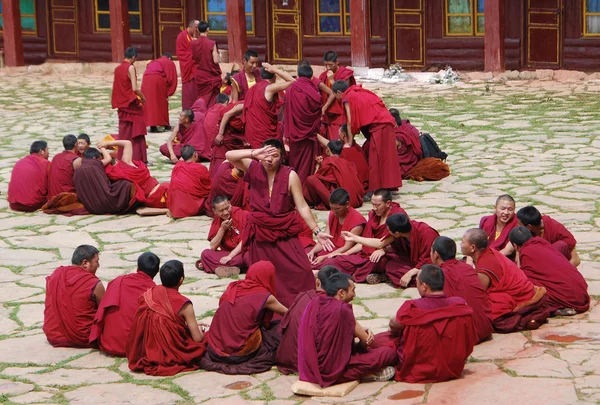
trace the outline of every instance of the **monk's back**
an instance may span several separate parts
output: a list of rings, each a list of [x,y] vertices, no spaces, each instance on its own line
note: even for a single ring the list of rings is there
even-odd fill
[[[8,188],[8,201],[11,203],[17,203],[22,205],[31,207],[40,206],[46,201],[48,190],[48,165],[51,163],[46,159],[44,159],[37,154],[31,154],[17,161],[11,174],[11,179]]]
[[[129,67],[133,65],[126,61],[123,61],[120,65],[115,68],[114,75],[114,79],[112,93],[112,108],[127,108],[131,102],[137,99],[137,95],[133,92],[133,88],[129,76]]]
[[[73,175],[74,173],[73,162],[77,157],[72,151],[64,151],[53,158],[50,168],[49,178],[48,195],[51,198],[62,192],[75,192],[75,188],[73,184]]]
[[[278,95],[275,94],[272,101],[268,101],[265,96],[265,91],[270,82],[262,80],[248,90],[245,98],[243,111],[246,128],[246,137],[253,148],[259,148],[264,141],[271,138],[278,138],[277,124],[278,112]]]
[[[74,172],[73,180],[78,198],[89,212],[93,214],[115,214],[124,212],[131,206],[133,186],[131,182],[122,180],[111,183],[105,172],[102,162],[94,159],[83,159],[80,167]]]

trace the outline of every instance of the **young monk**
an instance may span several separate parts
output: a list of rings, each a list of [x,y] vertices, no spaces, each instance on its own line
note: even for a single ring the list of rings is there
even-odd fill
[[[195,120],[195,113],[190,109],[184,109],[179,115],[179,125],[173,128],[173,130],[166,144],[161,145],[159,151],[165,156],[169,158],[172,163],[176,164],[181,157],[181,149],[186,145],[190,145],[194,147],[196,151],[205,149],[204,131],[200,131],[198,126],[203,124],[198,124]]]
[[[430,252],[433,241],[440,235],[437,231],[425,223],[412,220],[405,214],[393,214],[386,219],[386,224],[389,234],[382,238],[370,238],[355,235],[349,232],[342,232],[343,237],[358,244],[385,251],[386,260],[384,265],[385,275],[375,272],[380,279],[389,278],[395,286],[407,287],[423,265],[431,263]],[[404,256],[407,252],[408,257]]]
[[[177,70],[170,53],[165,53],[159,58],[150,62],[147,66],[144,72],[141,87],[141,92],[146,96],[147,102],[144,108],[144,118],[146,126],[150,127],[151,132],[157,132],[159,126],[170,129],[168,98],[174,94],[177,88]]]
[[[361,182],[365,191],[369,189],[369,166],[365,156],[364,150],[362,148],[359,144],[355,142],[352,136],[348,134],[347,124],[342,124],[339,129],[339,137],[343,144],[343,148],[340,156],[344,159],[354,164],[358,174],[359,179]],[[363,200],[364,202],[368,202],[371,200],[364,195]]]
[[[208,343],[207,354],[201,361],[201,368],[210,371],[215,371],[225,374],[254,374],[270,370],[274,364],[276,351],[281,338],[277,323],[270,323],[274,313],[284,316],[288,309],[275,298],[275,267],[269,261],[259,261],[250,266],[244,280],[236,281],[229,284],[219,301],[219,307],[214,315],[207,337]]]
[[[540,237],[549,242],[552,246],[566,257],[570,261],[573,266],[577,267],[580,263],[580,259],[576,249],[576,240],[572,233],[567,230],[564,225],[547,215],[543,215],[533,206],[526,206],[517,211],[517,221],[519,226],[524,226],[530,231],[533,236]]]
[[[199,37],[191,43],[191,50],[193,59],[196,65],[195,74],[195,78],[197,97],[203,99],[207,108],[209,108],[214,104],[216,96],[219,94],[222,81],[221,77],[222,73],[219,63],[220,57],[216,42],[208,38],[209,30],[209,23],[205,21],[200,21],[198,25]]]
[[[590,305],[590,298],[588,292],[588,286],[583,276],[569,261],[546,240],[538,236],[534,237],[528,229],[522,226],[518,226],[512,230],[509,236],[511,242],[516,248],[518,255],[518,262],[522,271],[533,284],[544,287],[547,292],[549,311],[553,316],[568,316],[586,312]]]
[[[247,141],[253,149],[259,149],[264,141],[268,139],[282,139],[278,130],[279,98],[279,93],[285,90],[294,82],[294,78],[289,74],[274,67],[268,63],[264,62],[261,69],[260,74],[262,80],[248,90],[244,99],[243,116],[245,124],[245,136]],[[284,80],[276,83],[276,76],[280,77]]]
[[[132,143],[133,151],[133,160],[140,161],[147,164],[147,148],[145,136],[147,134],[143,106],[147,102],[144,94],[138,89],[136,69],[133,63],[137,60],[138,54],[137,48],[130,47],[125,50],[125,60],[114,70],[114,78],[112,92],[112,108],[118,110],[119,126],[118,140],[127,140]],[[122,149],[119,149],[117,158],[122,159]]]
[[[250,210],[249,203],[249,191],[248,184],[244,180],[244,172],[231,164],[231,163],[225,160],[217,169],[215,176],[212,180],[210,193],[205,203],[206,215],[214,217],[212,209],[212,200],[218,195],[222,195],[228,199],[232,206],[248,211]]]
[[[257,83],[262,80],[260,74],[260,70],[258,67],[259,61],[258,54],[255,50],[248,49],[243,56],[243,69],[232,77],[232,89],[231,96],[232,102],[243,101],[249,89],[253,87]]]
[[[473,323],[477,339],[477,343],[487,340],[493,332],[492,317],[489,300],[473,267],[464,262],[455,259],[456,253],[456,243],[451,239],[445,236],[441,236],[435,239],[431,248],[431,260],[434,265],[438,266],[443,270],[445,282],[443,292],[448,297],[462,297],[473,310]]]
[[[343,144],[341,140],[328,141],[326,150],[327,156],[322,162],[316,173],[307,177],[303,184],[303,194],[308,204],[316,209],[329,209],[329,196],[332,191],[338,188],[343,188],[350,194],[350,205],[355,208],[362,206],[363,202],[363,197],[365,193],[354,164],[347,161],[340,156],[343,149]],[[325,138],[318,136],[324,140]]]
[[[120,276],[108,283],[105,293],[94,318],[89,338],[90,344],[96,345],[104,352],[114,356],[125,357],[125,345],[136,312],[138,308],[138,299],[147,290],[156,286],[153,280],[159,270],[160,260],[158,256],[150,252],[144,252],[137,258],[137,272]]]
[[[86,134],[82,133],[78,135],[77,140],[77,153],[78,157],[83,158],[83,156],[85,152],[91,145],[91,141],[90,137]]]
[[[420,141],[420,131],[411,124],[409,120],[402,120],[399,111],[393,108],[389,110],[396,122],[395,134],[398,157],[402,178],[405,179],[408,172],[410,172],[422,158],[422,149]]]
[[[170,214],[174,218],[181,218],[203,214],[205,209],[205,202],[211,188],[211,182],[207,168],[199,162],[199,157],[194,147],[190,145],[185,145],[181,150],[181,160],[173,168],[171,176],[171,180],[168,186],[168,200],[167,204]]]
[[[304,222],[326,250],[332,251],[331,236],[320,230],[307,203],[302,196],[301,185],[297,175],[292,169],[280,163],[285,149],[280,141],[273,139],[265,141],[261,149],[229,151],[226,156],[231,163],[246,173],[244,179],[250,186],[250,210],[243,236],[243,245],[248,251],[248,263],[251,264],[261,260],[270,260],[276,268],[277,299],[285,306],[290,305],[299,292],[314,289],[315,283],[309,260],[298,237],[305,227]]]
[[[55,347],[92,347],[89,341],[91,327],[98,307],[101,303],[105,292],[104,286],[95,274],[99,266],[99,252],[95,247],[88,245],[80,245],[74,251],[71,261],[72,265],[58,267],[50,276],[46,277],[46,292],[43,330],[49,343]]]
[[[199,20],[191,20],[186,28],[177,36],[176,43],[176,54],[180,65],[182,88],[182,109],[188,109],[193,105],[197,98],[196,86],[194,76],[195,64],[193,58],[191,47],[192,41],[198,37],[198,30]]]
[[[8,195],[7,199],[12,210],[24,212],[33,212],[41,208],[46,202],[48,195],[48,175],[52,166],[48,160],[49,154],[48,144],[44,141],[34,141],[30,147],[30,154],[16,162],[11,174],[11,178],[8,187]]]
[[[398,360],[395,380],[413,383],[425,383],[442,382],[460,377],[466,362],[477,340],[473,327],[472,315],[473,311],[461,297],[447,297],[444,293],[444,273],[440,267],[429,264],[422,267],[417,278],[417,288],[421,298],[407,301],[401,306],[395,317],[390,320],[390,332],[379,334],[375,337],[375,346],[392,344],[396,348]]]
[[[237,207],[233,207],[229,201],[225,196],[217,195],[212,201],[212,205],[215,216],[211,224],[208,236],[210,244],[210,249],[206,249],[202,251],[201,256],[202,270],[210,274],[215,274],[219,277],[227,277],[240,274],[241,269],[246,267],[242,250],[242,235],[246,226],[247,212]]]
[[[75,193],[75,188],[73,184],[73,172],[74,174],[73,162],[77,157],[77,138],[71,134],[67,134],[62,140],[64,151],[54,156],[50,168],[48,182],[48,200],[52,199],[57,195],[63,192]]]
[[[488,235],[481,229],[475,228],[466,231],[462,239],[461,246],[462,254],[471,258],[475,264],[475,269],[483,287],[487,293],[490,305],[494,329],[501,333],[507,333],[524,330],[533,330],[539,328],[546,320],[550,314],[546,289],[542,287],[535,286],[517,266],[516,264],[498,251],[488,247]]]
[[[342,236],[343,230],[361,236],[366,223],[365,217],[350,205],[350,195],[344,188],[338,188],[331,193],[329,199],[329,203],[331,210],[329,214],[327,226],[325,232],[332,235],[332,241],[335,249],[331,252],[326,252],[320,244],[317,242],[308,254],[308,256],[313,266],[317,267],[326,260],[343,254],[352,248],[356,244],[352,241],[346,241]]]
[[[332,88],[338,101],[343,103],[347,119],[349,133],[352,137],[362,131],[367,139],[365,143],[366,156],[369,164],[369,192],[380,188],[395,189],[402,186],[402,179],[400,175],[394,130],[395,121],[380,98],[376,94],[357,85],[351,86],[345,81],[341,80],[335,82]]]
[[[202,98],[200,98],[192,105],[191,109],[194,113],[194,122],[196,122],[196,132],[194,140],[194,144],[199,155],[201,159],[209,161],[211,157],[211,145],[208,140],[207,135],[204,129],[204,122],[208,108]]]
[[[505,194],[498,197],[494,206],[495,214],[488,216],[484,216],[480,221],[479,228],[483,229],[488,236],[489,243],[488,244],[490,248],[495,249],[506,256],[514,256],[514,248],[510,243],[508,235],[513,228],[517,226],[517,219],[515,215],[515,200],[509,195]]]
[[[356,380],[385,381],[392,379],[394,375],[393,365],[398,361],[395,351],[390,347],[368,348],[373,342],[374,334],[357,323],[350,303],[355,297],[355,283],[349,275],[340,273],[331,275],[323,286],[327,296],[318,295],[309,303],[303,314],[298,333],[298,361],[299,379],[325,387],[338,383]],[[358,346],[353,345],[355,336],[361,341]]]
[[[177,260],[169,260],[160,267],[160,277],[162,285],[150,288],[138,300],[138,307],[128,337],[125,350],[130,370],[156,376],[171,376],[181,372],[199,369],[200,360],[206,351],[206,344],[203,331],[197,322],[193,306],[190,300],[177,291],[185,279],[183,263]]]
[[[211,178],[215,176],[219,167],[225,160],[225,155],[228,150],[238,150],[244,148],[245,141],[244,136],[244,124],[241,118],[243,110],[243,103],[226,103],[225,107],[220,110],[218,118],[217,133],[213,138],[209,138],[212,148],[212,154],[210,166]],[[222,100],[226,98],[224,94]]]

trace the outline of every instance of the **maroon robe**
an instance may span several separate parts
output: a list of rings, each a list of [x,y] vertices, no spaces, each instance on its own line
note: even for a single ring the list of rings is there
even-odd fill
[[[480,221],[479,228],[485,231],[488,236],[488,247],[498,250],[502,250],[506,245],[509,241],[509,237],[510,231],[518,225],[518,221],[516,215],[513,215],[513,218],[506,224],[498,237],[496,235],[497,216],[494,213],[493,215],[487,216],[482,217]]]
[[[54,156],[50,168],[48,179],[48,200],[50,200],[54,197],[62,192],[75,193],[75,188],[73,184],[73,173],[74,175],[73,161],[77,158],[76,154],[69,150],[66,150]]]
[[[16,211],[31,212],[35,211],[42,207],[46,201],[48,196],[48,174],[51,169],[50,161],[41,157],[39,154],[35,153],[18,160],[12,170],[10,182],[8,186],[8,200],[11,209]]]
[[[319,152],[319,145],[317,135],[319,130],[322,105],[318,87],[311,79],[304,77],[298,77],[286,92],[286,104],[284,112],[284,135],[289,141],[289,164],[297,173],[302,183],[310,176],[315,173],[316,163],[315,159]]]
[[[275,94],[271,103],[265,97],[266,88],[271,82],[263,80],[249,89],[244,100],[243,119],[245,123],[245,136],[247,141],[253,149],[259,149],[265,140],[273,138],[277,139],[281,139],[278,129],[279,95]]]
[[[547,240],[551,245],[565,256],[569,260],[571,260],[573,248],[574,250],[577,242],[572,233],[568,231],[564,225],[547,215],[542,215],[542,219],[544,226],[543,234],[541,235],[543,239]]]
[[[324,126],[326,137],[330,140],[335,140],[339,139],[339,129],[341,125],[346,123],[346,116],[344,108],[341,102],[334,100],[327,112],[322,118],[322,122]],[[350,86],[357,85],[353,75],[353,70],[347,68],[343,66],[339,66],[333,77],[334,82],[338,80],[344,80],[348,82]],[[319,76],[319,80],[330,88],[332,87],[332,83],[328,79],[326,70]],[[322,99],[323,105],[329,97],[326,93],[322,92]]]
[[[219,94],[222,83],[222,72],[219,64],[214,62],[213,55],[213,49],[216,45],[215,41],[211,40],[207,37],[202,35],[191,43],[191,50],[193,59],[196,65],[195,74],[195,79],[197,95],[198,99],[203,99],[208,109],[215,103],[217,95]]]
[[[238,101],[243,101],[249,89],[246,74],[244,70],[242,70],[236,74],[232,76],[232,80],[236,86],[238,93]],[[256,84],[262,80],[260,76],[260,69],[256,68],[252,74],[254,75]]]
[[[205,204],[205,200],[210,191],[211,183],[207,168],[200,163],[179,161],[173,168],[168,193],[169,198],[167,204],[173,218],[181,218],[198,215],[203,213]]]
[[[188,109],[193,105],[197,98],[196,86],[194,78],[195,74],[195,64],[193,58],[191,47],[191,44],[193,40],[188,31],[185,29],[178,34],[176,41],[176,53],[180,66],[182,86],[182,109]]]
[[[556,251],[548,241],[539,237],[533,237],[524,244],[519,250],[519,259],[521,270],[533,284],[544,287],[547,291],[548,303],[550,312],[566,308],[571,308],[580,313],[587,311],[590,305],[590,298],[587,291],[588,286],[583,276],[560,252]]]
[[[401,146],[397,150],[401,174],[403,178],[406,178],[406,174],[413,168],[414,168],[422,157],[422,149],[420,141],[420,131],[407,120],[402,120],[401,125],[395,128],[395,132],[396,140],[400,142]]]
[[[228,198],[230,202],[234,207],[238,207],[247,211],[250,209],[249,204],[249,187],[242,177],[237,177],[235,168],[230,162],[226,161],[216,169],[216,173],[212,181],[212,186],[206,202],[206,215],[213,217],[212,204],[212,200],[218,195],[222,195]]]
[[[237,103],[229,103],[224,108],[219,110],[219,116],[217,125],[212,126],[218,128],[214,136],[208,137],[207,143],[212,146],[211,153],[210,169],[211,179],[215,176],[219,166],[226,160],[226,153],[232,150],[236,150],[244,148],[244,124],[240,116],[231,117],[227,123],[223,137],[222,143],[218,145],[214,143],[215,138],[218,134],[219,127],[224,115],[237,105]]]
[[[168,183],[163,183],[159,188],[159,182],[155,178],[151,176],[150,171],[144,163],[139,161],[133,161],[134,166],[126,163],[122,161],[118,161],[115,165],[110,164],[104,168],[109,179],[114,181],[123,180],[131,181],[135,185],[136,193],[135,197],[136,201],[149,207],[156,208],[165,208],[167,199],[165,194],[168,187]]]
[[[232,222],[232,228],[226,231],[217,250],[208,249],[204,249],[201,254],[201,259],[205,273],[214,274],[217,267],[224,266],[220,263],[220,259],[228,255],[242,240],[242,234],[246,224],[247,216],[248,212],[236,207],[232,207],[232,212],[231,216]],[[210,227],[208,237],[209,242],[213,240],[220,228],[223,220],[218,216],[213,219]],[[233,266],[242,268],[246,268],[243,257],[243,251],[229,261],[225,266]]]
[[[363,190],[368,190],[369,186],[369,166],[367,161],[363,150],[361,146],[354,142],[352,146],[348,147],[344,146],[342,150],[341,157],[354,164],[356,168],[359,178],[363,186]]]
[[[199,98],[192,106],[191,108],[194,113],[194,122],[197,122],[196,129],[197,132],[194,138],[203,143],[198,145],[197,151],[200,157],[204,159],[209,160],[211,156],[211,144],[208,140],[207,135],[204,129],[204,122],[206,114],[208,109],[205,102],[202,98]]]
[[[349,232],[357,226],[362,226],[364,227],[367,221],[362,214],[352,207],[349,207],[348,213],[344,220],[344,224],[340,224],[339,218],[332,212],[329,213],[328,222],[329,233],[333,236],[331,240],[334,245],[336,250],[344,246],[346,242],[341,234],[344,230]],[[322,251],[326,253],[330,252]]]
[[[205,137],[203,129],[201,130],[202,125],[195,121],[186,129],[183,125],[179,125],[179,131],[173,143],[173,150],[177,158],[181,158],[181,149],[186,145],[194,146],[200,158],[209,159],[204,151],[205,147]],[[170,154],[166,143],[161,145],[159,149],[162,154],[170,159]]]
[[[141,87],[141,91],[146,98],[147,102],[144,108],[144,118],[146,126],[170,126],[168,98],[173,95],[177,87],[177,72],[176,67],[172,60],[166,56],[162,56],[148,64],[144,73]]]

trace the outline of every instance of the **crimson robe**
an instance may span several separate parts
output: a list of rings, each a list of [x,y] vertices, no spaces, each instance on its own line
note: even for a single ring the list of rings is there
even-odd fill
[[[249,89],[246,74],[244,70],[242,70],[236,74],[232,76],[232,81],[236,85],[238,92],[238,101],[243,101]],[[252,74],[254,75],[255,79],[255,83],[259,83],[262,79],[260,76],[260,69],[256,68]]]
[[[363,197],[365,193],[362,184],[359,179],[355,166],[351,163],[339,156],[333,155],[324,159],[320,167],[315,174],[308,177],[303,183],[303,194],[307,202],[316,209],[329,209],[329,197],[332,191],[338,188],[344,188],[350,194],[350,206],[356,208],[361,207],[363,203]]]
[[[548,241],[539,237],[533,237],[524,244],[519,250],[519,259],[521,270],[533,284],[544,287],[547,292],[549,311],[553,312],[560,309],[571,308],[580,313],[587,311],[590,305],[590,298],[587,291],[588,286],[583,276],[560,252],[556,251]]]
[[[351,115],[351,130],[353,135],[362,131],[367,139],[368,151],[367,159],[369,164],[369,190],[373,191],[382,188],[395,189],[402,186],[402,179],[399,169],[398,158],[394,131],[395,121],[380,98],[376,94],[355,84],[345,91],[342,98],[343,102],[349,104]]]
[[[482,217],[480,221],[479,228],[485,231],[488,236],[488,247],[498,250],[502,250],[506,245],[509,241],[509,237],[510,231],[518,225],[518,221],[516,215],[513,215],[512,219],[505,225],[497,239],[496,236],[496,231],[497,217],[494,213],[493,215],[487,216]]]
[[[76,265],[58,267],[50,276],[46,277],[46,292],[43,330],[49,343],[55,347],[92,347],[89,342],[90,331],[96,311],[96,303],[91,296],[97,284],[102,282],[95,275]]]
[[[147,290],[138,300],[137,311],[133,320],[126,344],[126,356],[128,360],[130,370],[156,376],[171,376],[181,372],[192,371],[199,368],[199,363],[206,350],[206,338],[201,342],[195,342],[190,335],[189,329],[184,319],[179,313],[185,304],[191,303],[189,299],[180,294],[175,288],[168,288],[160,285]]]
[[[50,200],[54,197],[62,192],[75,193],[75,188],[73,184],[73,173],[74,175],[73,161],[77,158],[76,154],[69,150],[66,150],[54,156],[51,163],[48,178],[48,200]]]
[[[444,274],[444,294],[448,297],[459,297],[464,299],[469,307],[473,309],[472,319],[478,344],[488,338],[493,333],[492,318],[490,304],[486,293],[473,267],[462,261],[454,259],[450,259],[441,264]]]
[[[139,270],[135,273],[120,276],[109,282],[93,321],[89,338],[90,343],[96,343],[101,351],[114,356],[125,357],[125,346],[132,323],[138,307],[138,299],[145,292],[156,285],[149,275]]]
[[[575,248],[577,243],[572,233],[568,231],[564,225],[547,215],[542,215],[542,219],[544,227],[542,238],[548,241],[551,245],[565,256],[569,260],[571,260],[572,252]]]
[[[196,86],[194,78],[195,74],[195,64],[193,58],[191,47],[191,44],[193,40],[188,31],[185,29],[179,33],[176,40],[176,53],[180,66],[182,86],[182,109],[188,109],[193,105],[197,98]]]
[[[35,152],[17,161],[12,171],[10,182],[8,186],[8,195],[7,199],[11,209],[17,211],[32,212],[37,210],[43,206],[47,199],[48,195],[48,174],[51,169],[51,163]]]
[[[278,129],[279,95],[275,94],[271,103],[265,97],[266,88],[271,82],[263,80],[249,89],[245,97],[243,112],[243,119],[245,123],[245,136],[247,141],[253,149],[259,149],[265,140],[273,138],[277,139],[281,139]]]
[[[168,200],[167,205],[173,218],[182,218],[202,214],[206,198],[210,193],[211,182],[207,168],[200,163],[179,161],[173,168],[168,191]]]
[[[346,242],[341,234],[344,230],[349,232],[357,226],[365,226],[366,220],[362,214],[352,207],[349,207],[347,216],[345,218],[343,224],[340,224],[339,218],[332,212],[329,213],[328,220],[328,224],[329,232],[332,237],[331,241],[335,245],[335,249],[338,249],[344,246]]]
[[[176,67],[172,60],[166,56],[162,56],[148,64],[144,72],[141,87],[141,92],[145,95],[147,101],[144,107],[144,118],[146,126],[169,126],[169,112],[168,97],[171,97],[175,92],[178,84]]]
[[[158,180],[151,176],[150,171],[144,163],[139,161],[133,161],[134,166],[119,160],[115,165],[110,164],[105,167],[107,175],[112,181],[125,180],[130,181],[135,184],[136,193],[135,197],[136,201],[149,207],[156,208],[165,208],[167,199],[165,194],[169,185],[165,183],[155,190],[159,184]]]
[[[415,167],[418,162],[422,157],[422,149],[420,141],[420,133],[418,129],[411,124],[409,120],[402,120],[401,125],[395,128],[395,132],[396,140],[400,142],[401,146],[397,150],[401,174],[403,178],[406,178],[406,174],[413,168]]]
[[[369,166],[367,161],[363,150],[361,146],[354,142],[351,147],[344,147],[342,150],[341,157],[355,165],[359,178],[363,186],[363,190],[368,190],[369,186]]]
[[[211,129],[216,129],[216,132],[212,132],[206,141],[212,147],[211,152],[210,170],[211,178],[215,176],[219,166],[226,160],[226,153],[232,150],[236,150],[244,148],[244,124],[240,116],[231,117],[227,123],[223,137],[222,143],[218,145],[214,142],[218,133],[221,121],[224,115],[237,105],[237,103],[229,103],[219,110],[219,115],[217,125],[210,125]]]
[[[248,263],[252,264],[261,260],[269,260],[275,265],[276,273],[277,299],[286,307],[292,303],[298,293],[315,288],[315,279],[311,269],[311,264],[298,237],[306,225],[295,208],[293,199],[288,190],[291,168],[281,165],[276,173],[270,199],[267,174],[261,163],[253,160],[243,179],[250,185],[250,206],[251,210],[247,218],[247,224],[243,234],[243,242],[248,254]]]
[[[172,145],[174,153],[178,159],[181,158],[181,149],[186,145],[194,146],[200,158],[208,159],[205,151],[205,137],[203,129],[200,131],[201,124],[194,121],[187,128],[180,124],[178,133]],[[159,151],[168,158],[170,158],[170,153],[166,143],[160,146]]]
[[[330,140],[335,140],[339,139],[339,129],[341,125],[346,123],[346,116],[344,108],[341,102],[334,100],[327,112],[322,118],[322,122],[325,128],[326,137]],[[333,77],[333,81],[344,80],[348,82],[350,86],[357,85],[353,75],[353,70],[347,68],[343,66],[339,66]],[[319,76],[319,80],[330,88],[332,87],[332,83],[328,79],[326,70]],[[322,101],[324,105],[329,97],[326,93],[322,92]]]
[[[212,204],[212,200],[218,195],[222,195],[228,198],[230,202],[234,207],[238,207],[247,211],[250,209],[249,204],[249,187],[242,177],[237,177],[235,168],[230,162],[226,161],[216,169],[216,173],[212,180],[212,185],[209,196],[206,201],[205,207],[207,216],[213,217]]]
[[[219,94],[222,83],[222,72],[219,64],[214,62],[213,55],[213,49],[216,45],[216,42],[202,35],[197,39],[191,42],[191,47],[192,57],[196,65],[195,74],[195,78],[197,98],[202,98],[209,109],[215,103],[217,95]]]
[[[194,120],[197,124],[195,137],[198,143],[194,142],[194,146],[198,148],[197,151],[200,157],[207,160],[211,159],[211,142],[208,141],[207,135],[204,129],[204,122],[205,118],[208,108],[205,102],[202,98],[195,101],[191,108],[194,113]]]
[[[219,246],[218,250],[206,249],[202,251],[201,258],[205,273],[214,274],[217,267],[222,266],[220,259],[228,255],[242,240],[242,234],[246,224],[247,216],[248,212],[236,207],[232,207],[232,212],[231,216],[232,222],[232,228],[225,232]],[[217,216],[213,219],[208,235],[208,242],[212,241],[218,232],[222,223],[222,219]],[[243,252],[228,262],[227,266],[245,267],[243,259]]]

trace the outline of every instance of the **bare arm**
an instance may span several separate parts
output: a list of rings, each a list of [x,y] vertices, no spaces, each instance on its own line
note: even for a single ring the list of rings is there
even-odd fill
[[[574,249],[571,252],[571,256],[572,256],[570,261],[571,263],[574,267],[578,267],[581,262],[580,258],[577,251],[576,252],[576,248],[572,248]]]
[[[92,293],[92,296],[95,302],[97,307],[99,306],[103,297],[105,293],[105,287],[104,287],[102,282],[101,281],[96,284]]]
[[[377,249],[382,249],[392,243],[394,239],[394,236],[390,235],[384,238],[366,238],[347,231],[341,232],[345,240],[350,241],[357,243]]]
[[[232,117],[241,115],[243,111],[243,103],[240,103],[231,109],[231,110],[224,114],[220,124],[220,127],[219,132],[217,136],[222,138],[225,131],[227,125],[229,121]]]
[[[213,61],[215,64],[219,64],[220,62],[220,57],[218,49],[216,43],[215,44],[212,51]]]
[[[232,221],[230,220],[226,220],[228,221],[222,221],[222,222],[218,231],[214,238],[210,241],[210,249],[214,251],[218,250],[218,249],[221,244],[223,237],[228,229],[230,229]]]
[[[374,337],[373,333],[369,330],[364,328],[357,322],[356,321],[355,328],[355,334],[354,332],[355,337],[359,338],[360,341],[363,346],[368,346],[372,344],[374,339]]]
[[[348,251],[357,244],[353,241],[346,241],[345,244],[334,252],[332,253],[337,253],[339,254],[344,253]],[[350,232],[355,235],[359,236],[362,235],[363,230],[365,226],[355,226]],[[362,249],[362,244],[361,246],[361,251]]]
[[[273,312],[283,316],[287,313],[288,309],[284,306],[272,295],[270,295],[265,303],[264,307],[267,309],[271,310]]]
[[[128,69],[128,73],[132,86],[132,90],[141,98],[142,102],[142,103],[146,103],[146,99],[142,92],[138,89],[137,78],[135,67],[132,64]]]
[[[354,245],[354,246],[344,253],[342,254],[345,255],[350,255],[361,252],[363,247],[363,245],[358,243]]]
[[[327,147],[329,140],[321,135],[319,134],[317,134],[317,138],[319,142],[322,146]]]
[[[397,321],[395,317],[390,319],[389,326],[392,335],[398,336],[401,334],[405,327],[406,326]]]
[[[184,319],[187,325],[191,335],[193,341],[197,342],[201,342],[203,340],[204,334],[198,325],[195,315],[194,309],[192,304],[188,302],[182,308],[179,313]]]
[[[123,161],[128,164],[133,164],[132,158],[133,156],[132,143],[128,140],[115,140],[113,141],[108,141],[104,142],[102,141],[97,144],[98,148],[101,149],[113,146],[121,147],[123,149],[123,153],[121,159]]]
[[[232,85],[231,86],[232,89],[231,94],[231,102],[237,102],[239,99],[239,92],[238,83],[234,80],[236,79],[231,78]]]
[[[243,246],[243,241],[240,241],[232,251],[227,255],[229,258],[233,258],[240,254],[242,250]]]
[[[72,164],[74,169],[76,170],[77,169],[80,167],[81,167],[82,162],[82,158],[81,157],[77,157],[73,162]]]
[[[485,291],[487,291],[490,286],[491,282],[491,280],[489,276],[481,272],[478,272],[477,275]]]
[[[100,151],[102,153],[103,157],[101,161],[104,167],[105,167],[111,163],[112,161],[112,157],[108,151],[104,148],[101,148]]]
[[[352,131],[351,112],[350,107],[348,102],[344,103],[344,108],[346,113],[348,134],[351,140],[350,144],[353,144],[354,135],[356,135],[352,133]]]
[[[272,65],[263,61],[262,65],[268,72],[273,73],[280,77],[285,81],[281,82],[276,82],[268,85],[265,90],[265,98],[269,101],[273,100],[274,95],[288,88],[295,80],[290,74],[272,66]]]
[[[335,100],[335,95],[331,89],[325,84],[321,82],[319,84],[319,89],[323,92],[328,95],[328,98],[322,109],[322,113],[324,114],[329,108],[333,103]]]
[[[174,151],[173,147],[173,143],[177,136],[179,132],[179,126],[177,125],[173,128],[172,132],[167,141],[167,148],[169,152],[170,156],[170,160],[174,163],[177,163],[177,157]]]
[[[255,153],[255,150],[241,149],[243,150],[234,150],[226,152],[226,159],[233,165],[237,168],[245,172],[247,171],[253,159],[253,153]]]

